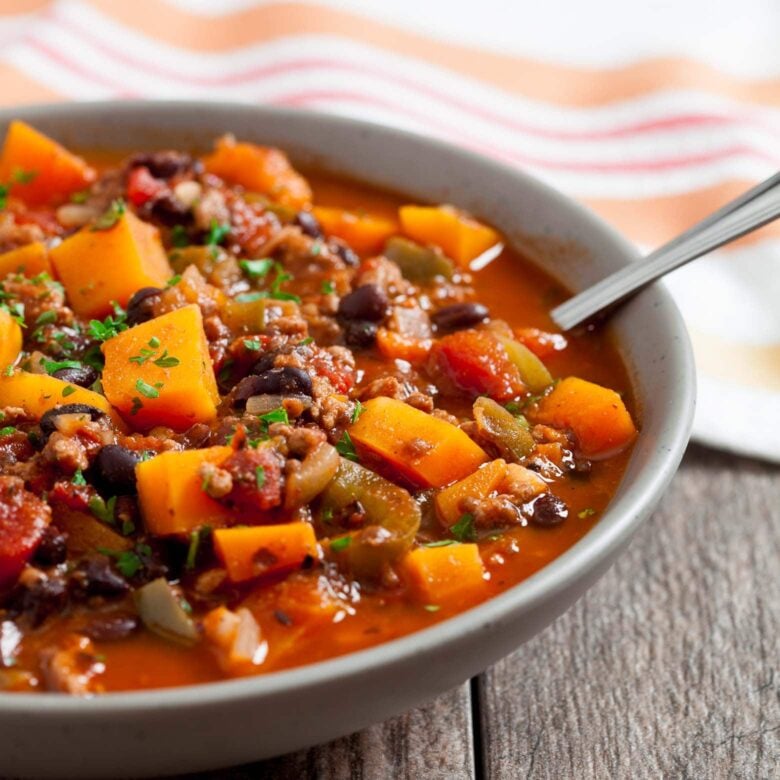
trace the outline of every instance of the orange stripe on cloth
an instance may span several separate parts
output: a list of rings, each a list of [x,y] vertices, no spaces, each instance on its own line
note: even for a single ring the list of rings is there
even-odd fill
[[[298,3],[277,3],[255,7],[218,18],[206,18],[192,15],[180,8],[153,0],[118,3],[114,0],[89,0],[90,4],[115,20],[160,41],[204,51],[227,51],[292,35],[338,35],[425,61],[517,94],[562,105],[585,106],[600,105],[641,95],[660,89],[696,89],[773,106],[780,106],[780,78],[742,79],[725,74],[710,66],[682,58],[651,59],[617,69],[585,69],[540,62],[435,40],[355,14]]]
[[[680,195],[640,199],[584,199],[585,203],[606,220],[634,241],[652,247],[658,246],[674,237],[728,202],[754,186],[755,182],[733,180],[704,189],[696,190]],[[780,237],[780,222],[774,222],[729,245],[727,249],[759,242],[769,238]]]

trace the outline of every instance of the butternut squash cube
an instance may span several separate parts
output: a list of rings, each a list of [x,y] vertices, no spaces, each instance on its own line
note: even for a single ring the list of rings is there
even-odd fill
[[[438,547],[420,547],[407,554],[401,561],[401,571],[415,596],[426,604],[445,605],[456,605],[465,602],[473,603],[486,595],[486,584],[485,573],[477,544],[456,544]]]
[[[146,430],[158,425],[168,426],[176,430],[185,430],[195,423],[214,420],[219,396],[199,307],[194,303],[133,327],[104,342],[102,349],[106,360],[102,381],[105,395],[135,429]]]
[[[225,566],[229,579],[234,582],[240,582],[284,570],[300,566],[307,557],[318,558],[318,552],[316,536],[312,526],[304,522],[295,522],[286,524],[227,528],[217,529],[214,533],[214,542],[216,551]]]
[[[11,194],[21,199],[29,206],[41,206],[63,201],[73,192],[83,189],[96,179],[96,173],[84,160],[68,151],[55,141],[20,120],[15,120],[10,123],[0,155],[0,182],[12,184]]]
[[[22,332],[20,326],[9,312],[4,309],[0,309],[0,370],[4,370],[9,365],[14,363],[18,356],[22,346]]]
[[[231,136],[225,136],[217,141],[214,152],[203,159],[206,170],[232,183],[240,185],[249,191],[264,194],[276,202],[296,208],[300,208],[310,203],[312,198],[311,188],[305,178],[294,169],[285,154],[280,149],[243,142],[238,142]]]
[[[568,377],[559,382],[548,396],[543,397],[532,417],[535,421],[558,428],[572,430],[583,454],[591,458],[607,457],[626,447],[635,438],[637,431],[630,414],[620,396],[613,390],[576,377]]]
[[[204,449],[165,452],[136,465],[138,497],[146,529],[152,534],[162,536],[187,534],[203,525],[220,526],[236,519],[235,513],[210,497],[202,490],[202,479],[198,473],[203,463],[221,464],[232,454],[232,448],[225,446],[216,446]]]
[[[507,464],[502,458],[489,463],[463,479],[450,486],[438,491],[435,497],[435,505],[439,519],[448,528],[456,524],[462,515],[461,502],[466,498],[486,498],[500,486],[507,474]]]
[[[432,244],[441,248],[445,254],[464,266],[501,241],[501,237],[494,229],[475,220],[466,214],[446,205],[433,207],[408,205],[399,208],[399,216],[404,234],[416,241],[425,244]]]
[[[398,233],[399,227],[397,222],[379,216],[367,214],[358,214],[337,208],[325,207],[314,207],[313,212],[326,234],[343,239],[352,249],[361,254],[375,254],[381,252],[387,240]]]
[[[145,287],[163,287],[173,274],[156,228],[142,221],[129,211],[125,211],[112,226],[106,229],[95,229],[88,225],[51,250],[50,257],[55,271],[65,288],[70,306],[82,317],[102,318],[111,312],[113,300],[124,306],[138,289]]]
[[[120,417],[105,398],[100,394],[45,374],[35,374],[21,371],[8,376],[0,376],[0,407],[11,406],[21,407],[33,417],[40,418],[47,411],[63,404],[88,404],[106,413],[120,430],[126,429]]]
[[[349,434],[358,451],[386,461],[394,471],[402,475],[415,484],[424,487],[441,487],[469,475],[488,459],[486,453],[460,429],[446,421],[426,413],[398,400],[386,397],[377,397],[366,402],[358,419],[349,429]]]
[[[5,278],[7,275],[21,273],[29,277],[45,272],[51,275],[51,267],[46,246],[41,242],[34,242],[13,250],[0,254],[0,279]]]

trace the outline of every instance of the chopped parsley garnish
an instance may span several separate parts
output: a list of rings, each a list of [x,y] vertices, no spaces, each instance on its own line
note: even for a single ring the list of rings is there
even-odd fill
[[[0,303],[0,309],[7,311],[18,325],[23,328],[26,328],[24,305],[20,302],[10,304],[3,302],[5,303]]]
[[[70,200],[73,203],[77,204],[81,204],[85,203],[89,196],[89,190],[82,190],[71,195]]]
[[[444,540],[439,540],[431,542],[425,543],[421,546],[428,548],[436,548],[441,547],[450,546],[457,543],[454,539],[446,539]]]
[[[268,297],[266,293],[258,291],[254,291],[256,292],[242,293],[235,297],[235,301],[242,303],[248,303],[253,302],[264,299]]]
[[[265,277],[274,266],[274,261],[269,258],[262,258],[264,259],[246,260],[239,261],[239,265],[243,272],[251,279],[256,279]]]
[[[190,532],[189,543],[185,564],[185,569],[189,571],[195,568],[198,554],[202,540],[211,533],[211,528],[208,524],[203,526]]]
[[[218,245],[222,243],[229,234],[231,230],[231,226],[225,223],[221,224],[214,219],[211,223],[210,229],[206,240],[206,244],[210,249],[212,257],[216,258],[218,254]]]
[[[328,280],[323,280],[321,284],[321,292],[324,294],[333,294],[335,291],[335,287],[332,281]]]
[[[286,409],[279,407],[259,416],[263,428],[263,432],[267,435],[269,426],[273,423],[289,423],[289,418]]]
[[[8,364],[4,370],[4,372],[3,372],[5,376],[12,376],[13,374],[13,366],[12,364]]]
[[[48,310],[43,312],[37,317],[35,321],[35,325],[40,325],[51,324],[56,322],[57,317],[57,313],[53,310]]]
[[[38,175],[38,171],[34,170],[26,171],[18,168],[13,171],[12,176],[13,182],[21,184],[27,184],[33,181]]]
[[[88,502],[88,507],[94,516],[103,522],[109,525],[115,525],[115,508],[117,497],[113,496],[106,501],[100,495],[95,495],[90,498]]]
[[[160,340],[155,336],[153,336],[148,342],[148,346],[155,349],[159,347],[160,345]]]
[[[180,364],[180,360],[174,356],[169,356],[167,350],[164,350],[163,354],[152,362],[157,366],[163,368],[170,368],[178,366]]]
[[[453,536],[458,540],[462,542],[471,541],[475,541],[477,536],[474,524],[475,519],[473,515],[469,513],[464,513],[459,519],[450,529]]]
[[[248,350],[253,351],[259,351],[261,348],[261,342],[255,339],[245,339],[243,343],[244,343],[244,347]]]
[[[79,361],[73,360],[54,361],[41,357],[40,364],[48,374],[52,374],[62,369],[73,368],[77,369],[82,367],[82,365]]]
[[[151,399],[159,398],[159,390],[162,386],[161,382],[153,386],[140,379],[137,379],[135,386],[138,392],[145,397]]]
[[[297,345],[298,346],[306,346],[314,342],[314,338],[309,336],[300,341]]]
[[[360,416],[364,411],[364,407],[359,400],[357,400],[353,409],[351,416],[351,423],[353,424],[357,421]]]
[[[94,223],[91,229],[95,231],[107,230],[114,227],[116,224],[126,212],[126,205],[123,199],[119,198],[112,201],[108,208]]]
[[[181,248],[189,245],[189,240],[187,232],[183,225],[178,224],[173,227],[170,234],[171,242],[174,247]]]
[[[352,537],[348,535],[346,536],[342,536],[335,539],[330,543],[330,549],[335,552],[339,552],[344,550],[349,547],[352,541]]]
[[[255,470],[255,479],[258,490],[262,488],[265,483],[266,478],[264,466],[258,465]]]
[[[359,458],[354,446],[354,445],[348,432],[344,431],[340,440],[335,445],[336,449],[341,456],[351,461],[358,462]]]
[[[87,485],[87,481],[84,477],[81,469],[77,469],[73,476],[71,480],[71,484],[78,486],[83,486]]]
[[[177,284],[181,281],[182,277],[180,274],[177,274],[172,277],[166,282],[166,286],[169,287],[175,286]]]
[[[118,304],[113,302],[114,315],[110,315],[102,321],[96,320],[91,320],[89,324],[88,333],[92,338],[101,341],[105,341],[112,338],[128,328],[126,321],[127,317],[126,313]]]
[[[72,385],[67,385],[62,391],[62,396],[65,397],[69,396],[76,392],[76,388]]]
[[[116,567],[124,577],[131,578],[145,566],[143,558],[150,558],[152,553],[151,549],[148,545],[142,544],[138,544],[134,550],[127,550],[117,551],[102,547],[97,548],[98,552],[112,558],[116,561]]]
[[[596,514],[596,510],[592,508],[586,508],[577,513],[580,519],[585,519],[592,516]]]
[[[13,426],[4,426],[0,431],[0,436],[7,436],[15,433],[17,429]]]

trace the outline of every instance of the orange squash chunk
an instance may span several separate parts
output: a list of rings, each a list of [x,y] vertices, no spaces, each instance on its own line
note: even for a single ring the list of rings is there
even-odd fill
[[[0,183],[12,183],[11,194],[21,199],[29,206],[41,206],[63,201],[71,194],[88,186],[96,177],[95,171],[84,160],[68,151],[58,143],[21,121],[15,120],[10,123],[0,157]],[[31,174],[29,182],[19,173]]]
[[[427,604],[446,605],[457,605],[465,601],[470,602],[475,601],[484,596],[486,586],[485,573],[477,544],[454,544],[440,547],[420,547],[407,554],[401,561],[401,571],[417,598]]]
[[[486,498],[497,489],[505,478],[507,473],[507,463],[502,459],[498,459],[489,463],[468,476],[452,485],[437,492],[435,499],[435,505],[439,519],[448,528],[457,523],[463,513],[460,507],[462,500],[469,497],[480,498]]]
[[[312,526],[304,522],[294,522],[289,524],[242,527],[217,529],[214,533],[215,550],[225,566],[229,579],[234,582],[241,582],[261,576],[300,566],[307,557],[318,558],[318,550],[316,536]]]
[[[454,425],[412,407],[399,400],[386,397],[377,397],[366,402],[362,413],[348,431],[359,452],[364,451],[385,461],[396,471],[414,483],[423,487],[440,487],[467,476],[489,459],[486,453],[461,430]]]
[[[445,254],[464,266],[501,241],[501,237],[494,229],[479,222],[466,214],[446,205],[433,207],[413,205],[401,206],[398,213],[404,234],[410,238],[423,244],[432,244],[441,248]]]
[[[14,363],[18,356],[22,346],[22,333],[21,328],[10,313],[4,309],[0,309],[0,370],[5,370],[6,366]]]
[[[13,250],[0,254],[0,280],[10,274],[22,273],[29,277],[45,272],[51,274],[51,267],[46,246],[41,242],[34,242]]]
[[[380,252],[389,238],[399,232],[399,226],[395,221],[378,216],[367,214],[358,214],[340,209],[328,207],[314,207],[313,211],[325,233],[343,239],[352,249],[361,254],[375,254]]]
[[[47,411],[63,404],[88,404],[106,413],[121,430],[126,430],[122,420],[104,396],[88,389],[82,388],[46,374],[37,374],[18,371],[10,376],[0,376],[0,407],[11,406],[21,407],[33,417],[39,418]]]
[[[557,384],[551,393],[541,400],[533,416],[535,421],[558,428],[567,428],[572,431],[583,454],[589,457],[607,457],[626,447],[636,437],[637,431],[633,421],[622,399],[615,391],[576,377],[568,377]]]
[[[102,381],[106,396],[134,427],[143,430],[163,424],[176,430],[185,430],[195,423],[208,422],[215,418],[219,396],[199,307],[195,304],[190,304],[126,330],[104,343],[105,366]]]
[[[145,526],[153,534],[162,536],[187,534],[203,525],[219,526],[236,520],[236,515],[204,492],[199,471],[203,463],[221,464],[232,454],[232,448],[225,446],[216,446],[205,449],[165,452],[138,464],[136,468],[138,495]]]
[[[311,202],[312,194],[309,184],[291,165],[286,155],[280,149],[242,142],[238,142],[231,136],[225,136],[217,141],[214,152],[203,159],[206,170],[232,183],[240,185],[249,191],[264,194],[276,202],[296,208],[301,208]]]
[[[156,228],[142,221],[129,211],[125,212],[111,228],[97,230],[87,226],[52,249],[50,255],[55,272],[65,287],[70,306],[80,315],[85,317],[102,318],[111,312],[113,300],[125,307],[132,294],[142,287],[163,287],[173,274]]]

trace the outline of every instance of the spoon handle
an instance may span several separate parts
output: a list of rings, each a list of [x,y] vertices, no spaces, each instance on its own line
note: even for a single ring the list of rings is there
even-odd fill
[[[562,330],[568,330],[607,308],[620,302],[635,292],[669,272],[780,217],[780,174],[779,172],[721,208],[677,237],[645,257],[613,273],[549,312],[553,320]]]

